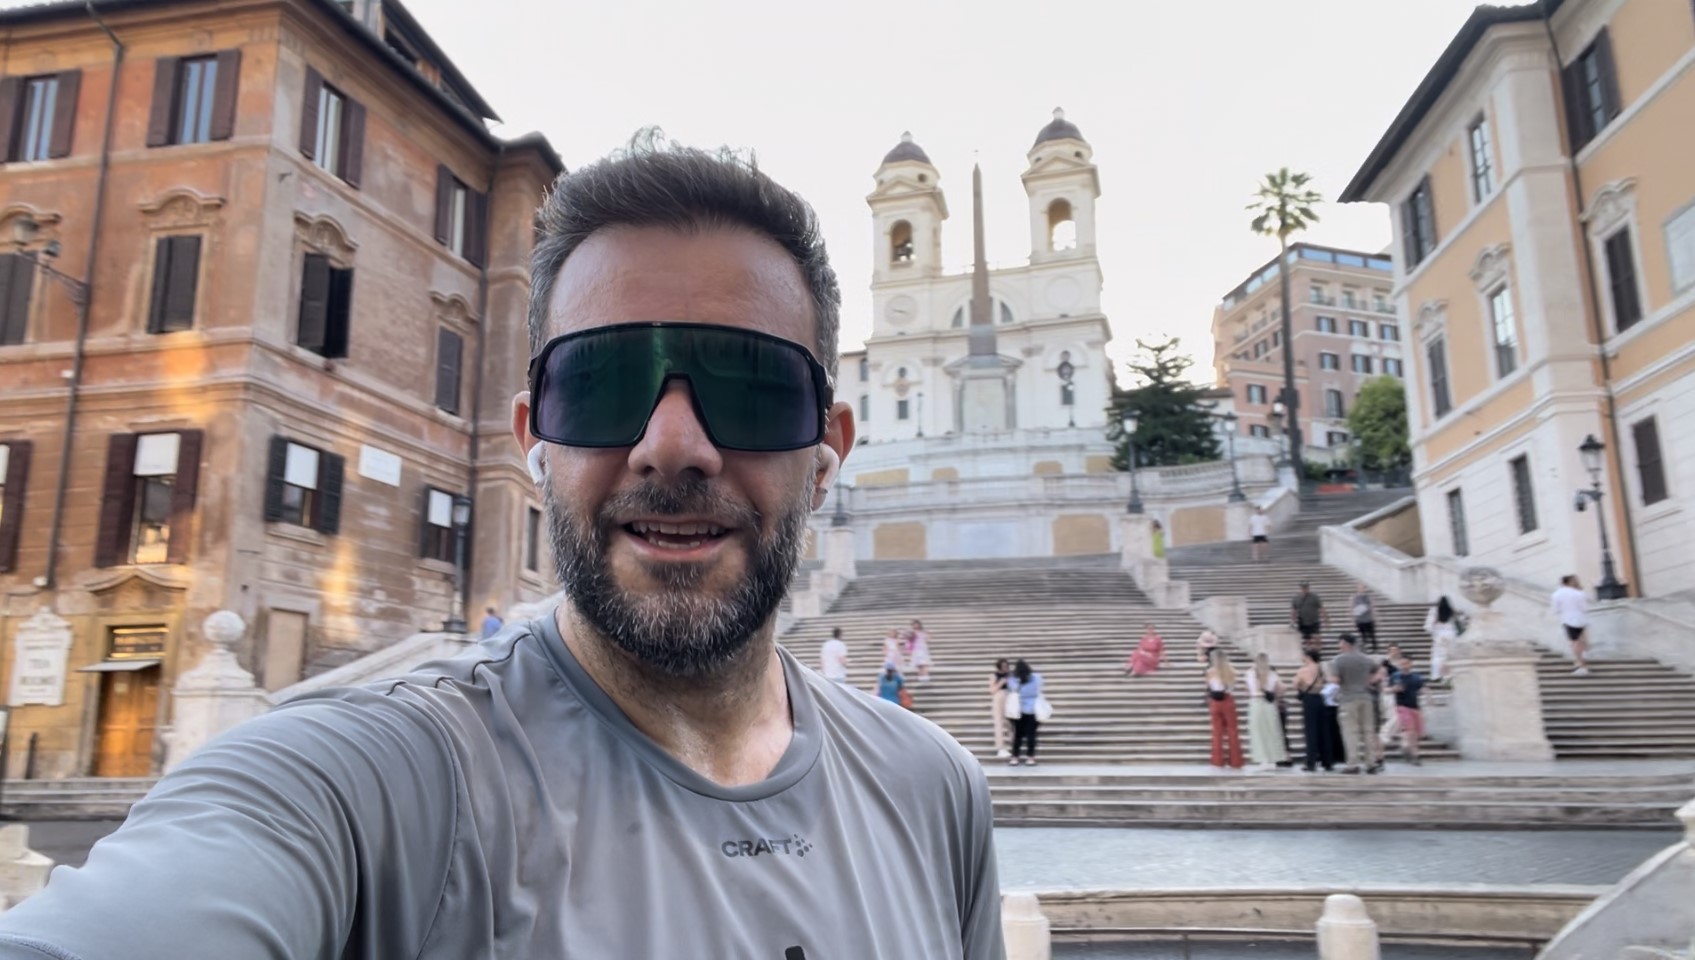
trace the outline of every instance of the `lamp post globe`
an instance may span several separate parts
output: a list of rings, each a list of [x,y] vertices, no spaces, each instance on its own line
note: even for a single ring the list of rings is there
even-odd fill
[[[1137,465],[1137,452],[1135,442],[1135,434],[1139,421],[1137,415],[1132,411],[1126,410],[1121,416],[1121,422],[1127,442],[1127,459],[1131,482],[1130,497],[1126,508],[1128,514],[1137,515],[1144,513],[1144,508],[1139,489]]]
[[[1242,502],[1247,499],[1240,485],[1234,443],[1238,418],[1233,411],[1226,411],[1219,419],[1226,437],[1228,448],[1228,458],[1231,470],[1232,488],[1227,498],[1229,502]]]
[[[1590,433],[1578,448],[1584,468],[1591,475],[1591,488],[1578,494],[1579,505],[1586,498],[1596,505],[1596,514],[1602,557],[1602,577],[1596,588],[1596,595],[1598,600],[1616,600],[1628,597],[1628,587],[1617,578],[1608,537],[1605,514],[1599,507],[1602,499],[1601,476],[1605,444]]]

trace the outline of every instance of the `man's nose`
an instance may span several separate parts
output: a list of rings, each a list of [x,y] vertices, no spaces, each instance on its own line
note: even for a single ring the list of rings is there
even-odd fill
[[[655,474],[664,480],[673,481],[692,473],[709,478],[718,475],[722,469],[722,456],[708,435],[695,410],[689,384],[677,378],[667,383],[657,404],[650,415],[645,432],[629,454],[629,468],[640,475]]]

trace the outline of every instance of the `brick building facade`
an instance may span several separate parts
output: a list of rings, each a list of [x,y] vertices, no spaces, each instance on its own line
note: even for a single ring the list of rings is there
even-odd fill
[[[199,658],[199,622],[220,607],[238,611],[251,626],[239,654],[269,690],[443,623],[454,603],[455,497],[472,503],[464,602],[474,623],[483,607],[537,599],[553,591],[536,494],[509,434],[510,396],[523,385],[533,211],[562,163],[539,134],[504,142],[487,132],[493,112],[395,0],[119,0],[98,5],[99,23],[79,1],[0,11],[0,160],[0,593],[0,628],[15,776],[31,733],[38,776],[144,774],[157,769],[173,679]],[[58,617],[71,628],[70,649],[19,664],[20,637]]]

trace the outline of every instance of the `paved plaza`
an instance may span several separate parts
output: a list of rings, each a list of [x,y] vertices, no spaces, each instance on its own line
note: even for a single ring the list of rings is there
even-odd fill
[[[1311,942],[1272,942],[1230,941],[1226,942],[1113,942],[1084,944],[1056,943],[1053,949],[1054,960],[1237,960],[1244,957],[1253,960],[1314,960],[1315,948]],[[1402,945],[1390,943],[1382,946],[1382,960],[1527,960],[1534,952],[1526,948]]]

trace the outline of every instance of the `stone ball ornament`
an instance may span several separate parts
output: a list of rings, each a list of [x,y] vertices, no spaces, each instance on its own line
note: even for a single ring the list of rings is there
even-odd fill
[[[1505,582],[1504,577],[1494,568],[1477,566],[1466,568],[1462,573],[1460,579],[1460,591],[1465,598],[1480,606],[1487,607],[1500,598],[1504,592]]]
[[[245,633],[246,625],[243,619],[231,610],[218,610],[208,616],[203,623],[202,631],[205,637],[219,647],[228,648],[238,642]]]

